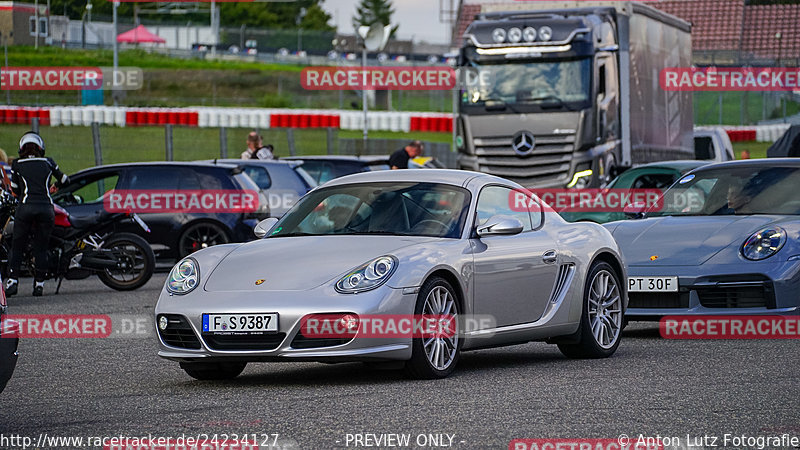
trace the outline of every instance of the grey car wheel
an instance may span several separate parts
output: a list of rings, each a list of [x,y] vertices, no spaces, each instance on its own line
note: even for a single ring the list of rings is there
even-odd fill
[[[571,358],[599,358],[611,356],[619,346],[624,314],[622,292],[618,274],[608,263],[600,261],[594,263],[590,268],[584,292],[584,302],[577,342],[573,343],[560,343],[559,348],[564,355]]]
[[[406,364],[406,373],[413,378],[426,379],[444,378],[453,371],[460,357],[461,342],[457,329],[455,333],[446,333],[420,337],[412,339],[412,357]],[[445,279],[437,277],[432,277],[424,283],[419,293],[415,310],[415,315],[435,315],[452,316],[453,322],[457,323],[459,310],[458,301],[453,288]]]

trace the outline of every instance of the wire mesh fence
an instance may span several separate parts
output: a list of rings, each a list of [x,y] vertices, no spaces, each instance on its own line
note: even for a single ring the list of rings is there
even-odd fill
[[[177,126],[161,127],[121,127],[95,125],[91,126],[54,127],[48,126],[38,127],[46,145],[46,155],[54,158],[65,173],[73,173],[79,170],[101,164],[110,164],[143,161],[188,161],[221,158],[240,158],[242,152],[246,150],[246,138],[251,128],[195,128]],[[263,138],[264,145],[271,144],[277,157],[285,156],[356,154],[356,144],[360,152],[362,145],[361,139],[342,138],[338,129],[306,129],[273,128],[259,131]],[[30,125],[0,125],[0,147],[11,157],[16,157],[18,148],[18,139],[32,127]],[[387,155],[406,144],[409,140],[381,139],[370,139],[367,151],[360,154]],[[453,168],[455,155],[450,153],[450,144],[426,142],[426,156],[432,156]]]

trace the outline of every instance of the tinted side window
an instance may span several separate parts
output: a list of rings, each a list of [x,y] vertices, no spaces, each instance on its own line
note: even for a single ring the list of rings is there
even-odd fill
[[[229,171],[230,169],[219,167],[220,168],[208,167],[195,167],[191,169],[195,174],[199,182],[203,189],[236,189],[237,187],[232,180],[232,176]]]
[[[714,159],[715,155],[712,143],[712,138],[707,136],[700,136],[694,138],[695,148],[695,158],[699,160],[703,160]]]
[[[268,166],[269,175],[272,180],[272,187],[278,189],[292,190],[298,192],[304,192],[306,189],[303,182],[297,174],[289,165],[277,164]]]
[[[128,189],[135,190],[147,189],[156,190],[177,190],[179,187],[179,181],[181,177],[181,171],[172,168],[158,167],[137,167],[130,170],[128,181]]]
[[[54,202],[60,205],[85,204],[98,203],[103,201],[103,197],[108,190],[116,189],[119,178],[119,174],[115,172],[113,173],[104,173],[101,175],[89,176],[72,183],[67,187],[58,192],[53,198]]]
[[[483,189],[479,195],[477,207],[477,226],[483,225],[492,216],[500,214],[516,218],[523,224],[523,231],[530,231],[532,227],[531,217],[527,211],[516,211],[510,207],[514,193],[511,189],[499,186],[488,186]]]
[[[260,189],[266,189],[270,188],[272,183],[269,174],[265,168],[257,166],[249,165],[244,168],[244,172],[253,180]]]
[[[672,185],[675,179],[674,175],[668,174],[646,174],[639,177],[633,182],[632,187],[634,189],[665,189]]]

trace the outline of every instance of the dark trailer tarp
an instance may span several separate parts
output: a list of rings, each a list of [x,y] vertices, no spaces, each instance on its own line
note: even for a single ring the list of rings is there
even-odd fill
[[[800,157],[800,125],[793,125],[784,133],[785,134],[770,146],[767,151],[767,157],[775,158],[780,157]]]

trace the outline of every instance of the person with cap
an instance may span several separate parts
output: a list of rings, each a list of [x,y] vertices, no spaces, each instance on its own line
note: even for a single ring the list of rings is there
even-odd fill
[[[14,222],[12,248],[9,263],[9,275],[6,285],[6,295],[13,295],[17,293],[19,272],[27,244],[31,242],[35,268],[34,273],[35,279],[33,296],[42,296],[48,265],[48,244],[54,225],[54,207],[50,193],[69,182],[68,176],[62,173],[57,164],[50,158],[45,156],[45,146],[41,137],[36,133],[31,131],[24,134],[19,143],[19,157],[12,162],[11,188],[18,199]],[[55,187],[50,187],[50,177],[56,177]]]

